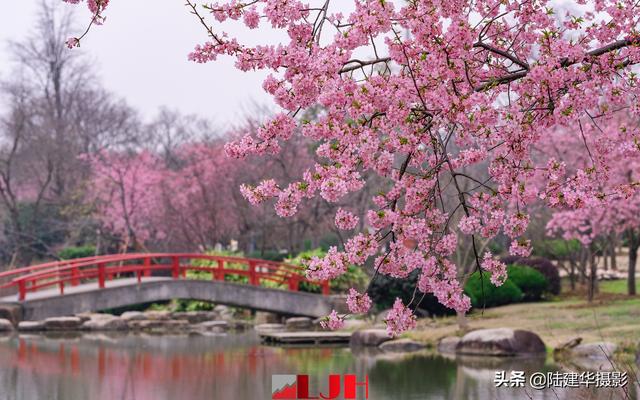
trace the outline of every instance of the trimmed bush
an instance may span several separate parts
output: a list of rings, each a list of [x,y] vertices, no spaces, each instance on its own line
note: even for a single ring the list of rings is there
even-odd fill
[[[561,287],[560,277],[558,269],[550,260],[541,257],[529,258],[523,258],[511,256],[501,258],[501,261],[508,265],[512,264],[516,264],[528,266],[540,272],[547,280],[548,287],[547,291],[552,294],[557,295],[560,293]]]
[[[507,269],[508,275],[508,279],[514,283],[523,293],[523,301],[537,301],[541,300],[543,293],[548,291],[548,281],[544,275],[531,267],[516,264],[514,265],[509,265]]]
[[[86,245],[88,246],[68,247],[63,249],[57,254],[61,259],[66,260],[81,258],[94,256],[96,253],[96,247],[94,246]]]
[[[465,286],[464,291],[470,298],[472,307],[476,308],[491,307],[509,304],[518,302],[522,300],[524,295],[522,290],[510,279],[507,279],[502,285],[497,287],[490,282],[490,274],[484,272],[481,277],[480,272],[474,272],[470,277]]]

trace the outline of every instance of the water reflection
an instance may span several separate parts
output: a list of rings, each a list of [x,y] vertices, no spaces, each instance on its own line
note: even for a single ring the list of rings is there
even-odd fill
[[[535,391],[527,388],[518,390],[493,387],[493,378],[496,370],[544,371],[551,368],[543,359],[524,360],[464,358],[450,359],[426,353],[405,356],[382,354],[376,351],[352,351],[347,348],[282,348],[261,346],[254,333],[208,336],[91,335],[61,336],[13,336],[0,339],[0,399],[49,399],[56,400],[97,399],[167,400],[220,399],[270,399],[271,374],[310,374],[313,390],[326,390],[328,373],[354,373],[361,377],[369,375],[370,399],[382,400],[411,399],[516,399],[524,398],[547,399],[599,398],[624,398],[615,393],[596,392],[602,397],[561,390]],[[628,398],[637,398],[634,389]]]

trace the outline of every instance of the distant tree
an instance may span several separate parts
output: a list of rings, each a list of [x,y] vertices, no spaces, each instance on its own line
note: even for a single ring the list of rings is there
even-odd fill
[[[611,194],[640,181],[640,155],[636,149],[640,144],[636,136],[640,128],[640,118],[629,115],[620,115],[619,118],[566,130],[551,132],[548,151],[554,159],[559,166],[556,172],[559,178],[562,174],[572,175],[570,168],[581,168],[585,170],[603,174],[597,189],[604,198],[611,196],[604,205],[601,201],[588,201],[579,208],[559,210],[554,213],[547,226],[550,233],[560,234],[565,239],[577,239],[587,248],[592,247],[590,259],[590,300],[596,290],[597,278],[596,274],[595,251],[602,253],[607,250],[611,236],[622,235],[627,239],[629,248],[628,271],[628,293],[632,295],[636,294],[636,283],[635,279],[638,249],[640,245],[640,193],[633,190],[625,190],[623,196],[612,196]],[[574,151],[576,147],[591,149],[585,154]],[[604,150],[611,159],[606,160],[600,155]]]
[[[92,74],[91,64],[81,54],[67,51],[64,40],[73,29],[72,15],[59,9],[56,2],[42,1],[39,5],[39,19],[33,34],[24,41],[10,43],[16,71],[0,87],[6,111],[0,115],[0,211],[5,215],[4,234],[11,265],[29,263],[33,257],[56,255],[49,247],[63,242],[79,240],[86,228],[92,225],[90,211],[84,205],[83,195],[89,170],[85,160],[79,155],[114,146],[122,146],[136,140],[137,122],[135,113],[124,103],[115,99],[99,86]],[[56,231],[55,240],[44,242],[40,236],[42,221],[48,221],[48,230]]]

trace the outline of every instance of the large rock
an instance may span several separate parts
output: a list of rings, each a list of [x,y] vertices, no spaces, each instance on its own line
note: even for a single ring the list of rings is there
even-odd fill
[[[214,307],[214,312],[215,312],[223,319],[228,320],[233,318],[234,316],[233,310],[226,306],[222,305],[218,305]]]
[[[171,319],[171,313],[170,311],[166,311],[162,310],[164,311],[147,311],[144,313],[147,320],[167,320]]]
[[[279,323],[281,322],[281,318],[278,314],[267,312],[261,311],[257,311],[254,316],[254,320],[256,324],[272,323]]]
[[[259,332],[275,332],[284,331],[286,327],[282,324],[278,324],[272,323],[270,324],[260,324],[255,326],[254,329]]]
[[[0,319],[0,332],[2,332],[13,331],[14,329],[12,322],[7,319]]]
[[[250,321],[244,320],[231,320],[229,321],[230,327],[231,329],[238,330],[244,330],[252,328],[254,324]]]
[[[174,312],[171,314],[171,318],[181,320],[187,320],[189,323],[194,324],[202,323],[202,322],[214,320],[217,316],[216,312],[198,311],[191,311],[187,312]]]
[[[221,333],[226,332],[229,328],[229,322],[222,320],[216,321],[208,321],[200,323],[193,327],[199,330],[208,331],[212,332]]]
[[[142,312],[138,311],[127,311],[120,315],[120,318],[126,321],[146,320],[147,319],[146,315]]]
[[[82,328],[87,330],[94,331],[115,331],[124,330],[128,329],[128,325],[123,319],[116,317],[110,318],[100,318],[92,319],[83,323]]]
[[[22,314],[23,316],[22,307],[20,304],[0,304],[0,319],[6,319],[10,321],[15,324],[22,320]]]
[[[571,357],[584,358],[591,358],[604,359],[611,358],[617,347],[616,344],[609,342],[599,342],[595,343],[580,344],[572,348],[570,352]]]
[[[89,313],[79,313],[74,316],[81,320],[81,323],[83,323],[92,319],[93,318],[98,318],[95,316],[99,314]]]
[[[310,318],[304,317],[291,317],[293,318],[288,318],[285,322],[286,329],[295,331],[296,330],[310,330],[312,327],[312,322]]]
[[[446,337],[439,340],[437,345],[437,349],[439,353],[446,354],[455,354],[457,346],[460,341],[460,337],[454,336]]]
[[[80,314],[76,314],[75,316],[79,318],[83,324],[88,321],[95,320],[100,320],[117,318],[119,318],[111,314],[103,313],[82,313]]]
[[[159,329],[163,327],[163,321],[159,320],[131,320],[127,323],[129,328],[135,330],[144,330]]]
[[[45,329],[49,331],[64,330],[76,330],[80,329],[82,322],[81,318],[73,317],[52,317],[44,320]]]
[[[456,353],[468,355],[499,356],[534,355],[540,355],[546,352],[545,344],[538,335],[532,332],[524,330],[507,328],[497,328],[493,329],[482,329],[470,332],[464,336],[456,346]]]
[[[397,339],[384,342],[379,346],[382,351],[389,352],[399,353],[408,352],[412,352],[421,350],[427,347],[423,344],[409,339]]]
[[[46,330],[44,321],[23,321],[18,324],[18,331],[23,332],[40,332]]]
[[[568,354],[570,363],[580,368],[580,369],[597,371],[598,370],[612,370],[616,367],[612,362],[613,355],[617,348],[616,344],[609,342],[598,342],[596,343],[580,344],[569,350]]]
[[[169,320],[156,319],[152,320],[136,320],[128,322],[128,327],[134,330],[151,330],[155,331],[174,330],[180,330],[185,329],[189,327],[188,321],[184,320]]]
[[[216,320],[214,321],[208,321],[197,324],[196,327],[200,329],[208,330],[212,329],[221,330],[225,330],[229,328],[229,324],[227,321],[221,320]]]
[[[350,339],[350,346],[356,347],[367,346],[374,346],[376,347],[387,341],[391,340],[387,333],[385,329],[363,329],[365,330],[360,330],[353,333]]]

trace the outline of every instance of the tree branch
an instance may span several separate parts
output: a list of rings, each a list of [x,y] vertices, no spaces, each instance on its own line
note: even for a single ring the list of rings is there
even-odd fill
[[[632,38],[630,39],[620,40],[599,48],[587,52],[584,58],[571,60],[567,58],[563,59],[560,64],[561,67],[567,67],[583,61],[590,57],[597,57],[619,49],[633,45],[637,45],[640,44],[640,39],[636,38]],[[505,75],[501,77],[497,77],[488,82],[476,87],[473,91],[481,92],[502,84],[508,83],[525,77],[529,73],[528,69],[527,71],[520,71]]]

